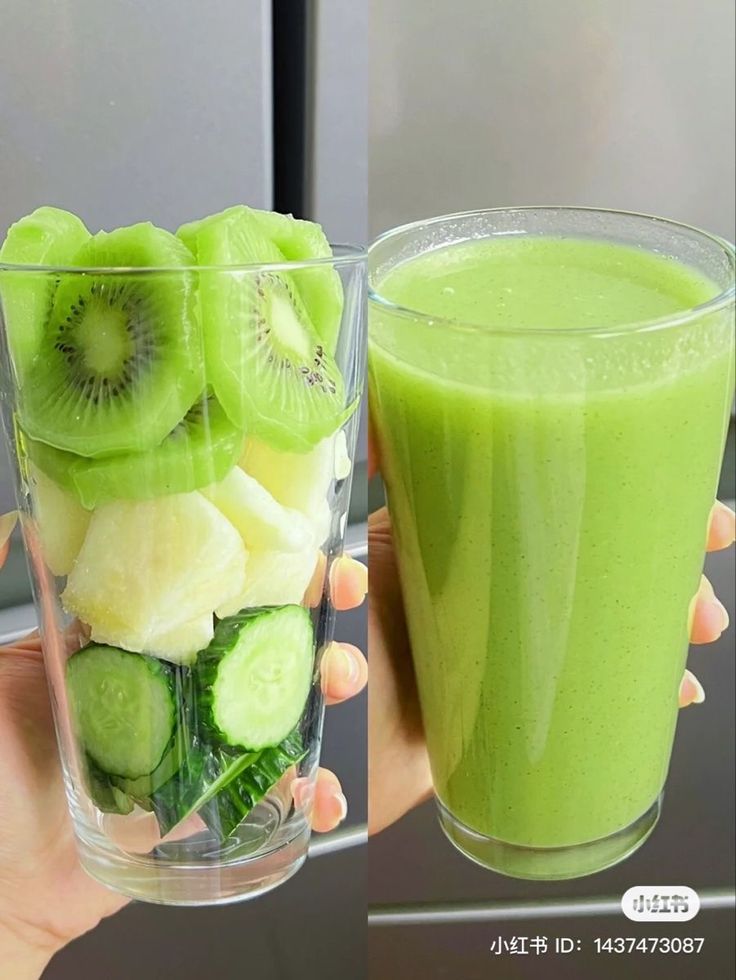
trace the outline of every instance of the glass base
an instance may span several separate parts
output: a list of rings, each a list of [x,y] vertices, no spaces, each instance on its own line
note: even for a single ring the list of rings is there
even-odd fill
[[[604,838],[570,846],[543,848],[513,844],[478,833],[461,822],[438,799],[439,822],[446,836],[459,851],[476,863],[488,869],[509,877],[533,880],[561,880],[581,877],[602,871],[620,862],[637,850],[651,834],[659,818],[662,796],[660,795],[648,810],[628,826]]]
[[[227,904],[257,897],[275,888],[293,876],[305,862],[310,836],[309,826],[303,825],[295,836],[266,851],[238,858],[188,861],[184,853],[178,858],[170,854],[166,845],[151,854],[137,854],[118,850],[99,839],[93,842],[78,838],[80,860],[85,871],[104,885],[133,899],[151,903],[180,906],[198,906]]]

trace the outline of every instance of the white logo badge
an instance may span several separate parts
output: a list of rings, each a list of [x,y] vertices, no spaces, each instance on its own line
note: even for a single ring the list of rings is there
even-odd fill
[[[635,921],[658,922],[689,921],[697,915],[700,907],[699,896],[695,890],[687,886],[679,885],[660,886],[643,885],[630,887],[624,894],[621,901],[622,910],[628,919]]]

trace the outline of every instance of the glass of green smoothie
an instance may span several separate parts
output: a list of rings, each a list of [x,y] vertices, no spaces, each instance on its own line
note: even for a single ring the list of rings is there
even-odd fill
[[[707,526],[716,491],[734,385],[734,250],[726,241],[682,224],[638,214],[590,209],[544,207],[480,211],[425,220],[386,233],[369,250],[369,383],[371,411],[386,490],[441,826],[454,845],[479,864],[510,876],[539,879],[574,878],[610,867],[640,847],[657,823],[675,730],[678,692],[688,648],[689,609],[701,575]]]

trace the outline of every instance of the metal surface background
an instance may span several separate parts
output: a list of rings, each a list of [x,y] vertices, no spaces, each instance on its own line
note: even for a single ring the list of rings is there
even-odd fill
[[[438,0],[371,0],[369,174],[371,235],[413,219],[460,210],[517,204],[576,204],[646,211],[693,223],[734,240],[734,6],[731,0],[514,0],[462,0],[457,4]]]

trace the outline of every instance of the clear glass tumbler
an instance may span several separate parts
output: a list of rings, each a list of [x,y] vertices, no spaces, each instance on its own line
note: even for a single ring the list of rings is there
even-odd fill
[[[697,590],[733,395],[734,248],[716,237],[670,221],[627,213],[575,208],[521,208],[460,214],[419,222],[388,232],[369,249],[369,399],[391,519],[441,825],[452,842],[475,862],[511,876],[546,879],[575,877],[604,869],[634,851],[655,827],[669,763],[688,643],[688,609]]]
[[[330,565],[343,546],[364,364],[364,254],[357,248],[337,246],[333,258],[265,265],[173,268],[58,268],[0,265],[3,334],[2,389],[5,431],[17,478],[17,497],[30,567],[69,805],[84,869],[103,883],[137,900],[186,905],[228,902],[262,894],[294,874],[306,858],[323,715],[319,667],[321,653],[332,637],[333,613],[328,586]]]

